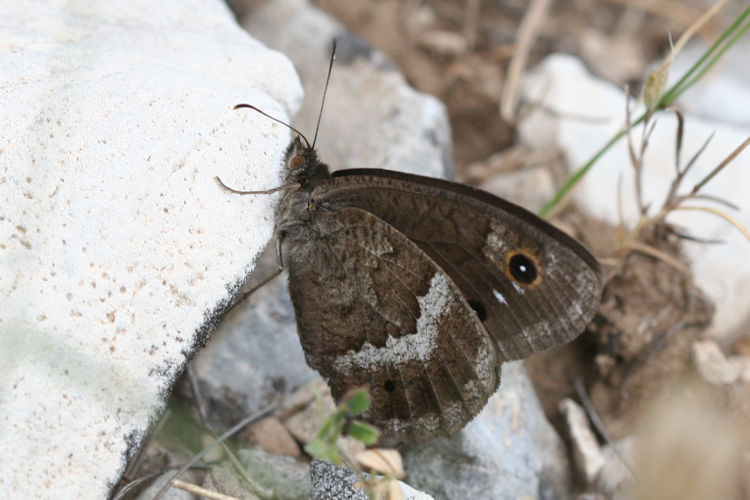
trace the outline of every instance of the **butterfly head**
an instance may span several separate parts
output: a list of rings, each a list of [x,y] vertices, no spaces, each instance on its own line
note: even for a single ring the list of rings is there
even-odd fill
[[[322,180],[330,176],[328,167],[319,160],[316,151],[298,136],[291,143],[286,154],[286,170],[287,182],[292,181],[299,184],[301,189],[305,190],[309,190]]]

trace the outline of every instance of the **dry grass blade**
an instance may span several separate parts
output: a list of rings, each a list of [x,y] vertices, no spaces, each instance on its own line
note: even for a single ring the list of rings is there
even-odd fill
[[[728,208],[736,211],[740,211],[741,209],[739,206],[729,201],[719,197],[711,195],[698,193],[690,197],[694,200],[701,200],[699,199],[710,201],[719,204],[723,205]]]
[[[723,240],[703,238],[698,237],[679,231],[677,231],[674,227],[668,226],[667,229],[670,233],[681,239],[697,243],[704,244],[723,244],[727,243]]]
[[[670,55],[670,65],[671,63],[671,59],[674,54],[678,53],[681,49],[694,34],[699,30],[724,7],[729,3],[729,0],[722,0],[718,2],[707,11],[685,31],[674,46],[672,53]]]
[[[705,148],[710,140],[713,136],[713,133],[694,156],[684,170],[678,176],[673,183],[661,213],[657,217],[663,218],[669,211],[676,209],[679,205],[687,200],[698,196],[701,189],[722,170],[738,156],[750,143],[750,137],[749,137],[698,183],[693,188],[689,194],[680,197],[676,196],[676,192],[685,174]],[[732,206],[734,205],[728,202],[722,202],[727,205]],[[704,194],[703,198],[714,198]]]
[[[642,243],[635,242],[631,242],[624,245],[621,250],[625,252],[631,252],[633,251],[643,253],[654,257],[662,261],[680,271],[688,275],[690,274],[690,269],[684,264],[672,256],[653,247]]]
[[[240,500],[236,497],[227,495],[204,488],[194,484],[175,479],[172,482],[173,486],[177,488],[200,496],[212,500]]]
[[[677,175],[673,181],[663,206],[668,208],[669,207],[675,205],[682,200],[676,200],[676,193],[680,186],[685,176],[693,165],[694,165],[697,159],[704,151],[714,136],[714,133],[712,133],[693,156],[683,170],[677,164]],[[682,133],[682,129],[678,129],[678,134]],[[677,140],[681,143],[681,139]]]
[[[682,143],[684,135],[684,115],[680,109],[673,107],[668,108],[674,112],[678,122],[676,134],[675,155],[675,163],[676,175],[680,175],[680,169],[682,150]]]
[[[748,21],[750,17],[750,8],[743,11],[737,18],[722,34],[719,38],[697,62],[668,90],[661,97],[658,105],[664,108],[668,107],[681,95],[703,77],[706,73],[721,57],[728,50],[736,45],[738,41],[750,28]],[[579,168],[573,173],[563,185],[538,213],[542,217],[547,217],[556,205],[560,203],[598,161],[608,151],[624,136],[629,129],[648,121],[651,115],[651,111],[647,110],[626,128],[621,129],[604,145],[600,148]],[[713,8],[697,22],[703,24],[707,18],[714,15],[718,9],[726,2],[722,2]],[[678,43],[678,47],[684,42],[682,37]]]
[[[112,500],[120,500],[134,496],[134,491],[150,481],[154,480],[163,474],[169,471],[179,469],[179,464],[174,466],[170,466],[151,472],[141,477],[132,480],[123,486],[112,498]]]
[[[708,175],[700,182],[693,188],[693,194],[697,192],[716,175],[728,164],[746,148],[750,143],[750,137],[747,137],[743,143],[739,146]]]
[[[685,206],[679,205],[671,210],[700,211],[706,212],[720,217],[724,219],[733,226],[750,242],[750,232],[737,220],[725,212],[713,207],[697,206]]]
[[[508,77],[505,83],[501,99],[500,112],[502,119],[512,124],[516,118],[516,109],[520,94],[520,87],[521,77],[525,68],[531,48],[539,30],[545,19],[550,5],[550,0],[533,0],[520,24],[516,42],[516,48],[508,68]]]

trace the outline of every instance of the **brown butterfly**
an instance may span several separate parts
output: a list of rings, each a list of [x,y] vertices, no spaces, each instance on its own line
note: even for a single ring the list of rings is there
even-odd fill
[[[289,286],[301,342],[308,364],[323,376],[337,400],[354,387],[369,386],[373,403],[364,417],[381,430],[384,441],[422,442],[457,432],[481,410],[499,386],[501,364],[573,340],[585,327],[598,309],[602,286],[600,266],[595,258],[578,242],[525,209],[480,190],[447,181],[379,169],[340,170],[332,174],[300,133],[287,150],[285,185],[270,191],[283,191],[276,212],[276,238],[280,262],[289,274]]]

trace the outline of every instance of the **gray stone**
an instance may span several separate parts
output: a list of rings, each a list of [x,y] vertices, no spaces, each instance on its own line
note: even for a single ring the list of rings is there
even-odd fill
[[[354,472],[346,466],[335,466],[329,463],[313,459],[311,466],[311,474],[313,487],[311,498],[315,500],[367,500],[368,496],[364,489],[355,486],[358,480]],[[397,483],[405,500],[432,500],[431,496],[417,490],[399,481]],[[369,474],[364,475],[369,478]]]
[[[480,184],[480,188],[496,195],[519,203],[525,208],[534,212],[539,211],[550,198],[554,195],[555,189],[552,172],[546,165],[521,168],[514,171],[491,176]]]
[[[326,462],[318,460],[314,460],[311,464],[311,480],[313,487],[311,494],[312,500],[336,500],[334,499],[368,500],[368,496],[364,490],[355,486],[358,479],[353,471],[345,466],[338,467]]]
[[[307,365],[297,336],[296,325],[284,274],[258,290],[244,302],[237,306],[214,333],[210,341],[194,360],[194,370],[200,384],[202,393],[212,411],[209,417],[211,421],[228,426],[239,420],[242,416],[256,412],[265,407],[279,396],[283,396],[315,379],[319,376]],[[256,273],[272,272],[274,266],[258,266]]]
[[[220,466],[212,467],[204,484],[206,488],[239,498],[255,497],[288,499],[307,499],[310,495],[309,466],[290,457],[271,455],[260,449],[242,449],[237,452],[237,456],[245,469],[245,473],[252,482],[252,486],[248,484],[247,480],[241,476],[230,462],[226,461]]]
[[[316,145],[321,158],[335,170],[345,168],[384,168],[437,177],[453,177],[452,148],[450,126],[444,105],[434,97],[414,91],[382,52],[373,49],[365,42],[348,31],[340,24],[304,0],[278,0],[267,4],[241,21],[250,33],[271,47],[284,53],[291,59],[303,82],[305,97],[293,124],[304,134],[313,135],[318,117],[328,67],[332,38],[337,37],[338,47]]]

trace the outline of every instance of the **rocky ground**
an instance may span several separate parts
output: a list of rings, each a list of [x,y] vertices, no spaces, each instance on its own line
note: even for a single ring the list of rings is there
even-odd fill
[[[750,336],[743,320],[720,332],[713,328],[716,304],[695,281],[680,229],[661,222],[643,226],[635,241],[657,251],[658,255],[624,249],[626,229],[571,205],[552,220],[584,241],[604,263],[606,283],[600,311],[586,332],[575,342],[504,368],[504,386],[482,415],[458,437],[419,448],[403,448],[407,484],[438,498],[517,498],[524,494],[536,498],[750,498]],[[559,149],[539,149],[519,138],[518,125],[536,104],[521,99],[524,74],[553,52],[576,56],[595,77],[638,93],[648,66],[665,54],[669,46],[668,32],[675,39],[707,9],[708,2],[561,1],[545,2],[320,0],[316,5],[387,57],[393,65],[369,53],[360,65],[345,60],[334,72],[320,135],[320,152],[332,165],[393,167],[389,160],[408,164],[413,157],[438,158],[422,172],[437,176],[455,169],[455,179],[492,191],[536,210],[549,199],[573,167]],[[300,446],[312,440],[319,421],[315,392],[308,384],[316,375],[303,363],[282,278],[263,289],[230,315],[177,389],[164,422],[127,475],[132,479],[176,461],[171,454],[200,449],[210,435],[196,422],[202,419],[218,432],[280,397],[274,409],[238,434],[231,444],[252,476],[257,497],[306,498],[311,487],[317,497],[330,474],[316,461],[310,480],[310,461]],[[231,4],[248,32],[291,57],[306,87],[306,102],[294,124],[311,131],[327,63],[325,46],[342,28],[297,2],[267,2],[237,0]],[[440,152],[425,153],[414,145],[388,145],[389,130],[404,131],[406,126],[377,114],[394,104],[411,120],[436,112],[433,101],[409,94],[408,84],[444,103],[453,136],[438,126]],[[740,10],[735,4],[702,28],[696,35],[712,41]],[[246,487],[230,487],[231,465],[228,473],[209,472],[210,484],[229,494],[248,495]],[[354,124],[337,119],[352,105],[368,107],[369,122]],[[365,96],[359,78],[370,82]],[[203,471],[190,472],[198,483]],[[316,50],[304,50],[307,39]],[[353,494],[343,489],[340,498]]]

